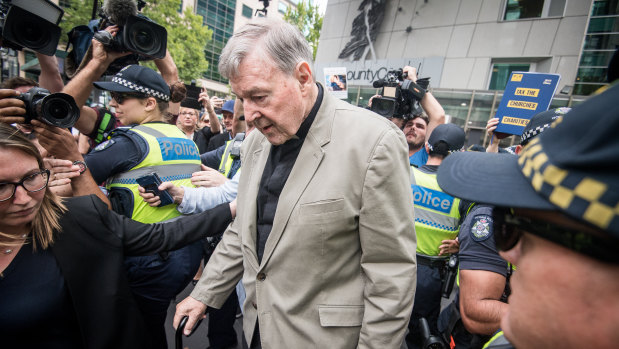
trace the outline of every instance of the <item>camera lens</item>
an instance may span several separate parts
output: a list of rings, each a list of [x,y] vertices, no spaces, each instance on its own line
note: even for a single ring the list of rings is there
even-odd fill
[[[385,117],[392,117],[394,114],[396,104],[394,100],[390,99],[382,98],[374,98],[372,102],[371,110]]]
[[[73,98],[69,95],[62,93],[56,93],[45,97],[41,103],[40,113],[39,116],[47,123],[58,127],[67,128],[72,127],[79,117],[79,110]]]
[[[25,46],[31,48],[35,50],[45,47],[49,41],[51,41],[50,33],[46,31],[39,21],[32,19],[28,18],[24,18],[19,27],[14,29],[16,34],[19,35],[20,42]]]
[[[138,22],[131,28],[131,32],[129,37],[133,46],[139,51],[147,55],[151,55],[154,54],[160,50],[161,44],[157,39],[157,36],[155,32],[153,27],[143,22]]]

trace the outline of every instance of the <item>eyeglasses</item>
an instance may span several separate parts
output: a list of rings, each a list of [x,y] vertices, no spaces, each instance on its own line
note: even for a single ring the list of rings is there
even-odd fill
[[[497,249],[504,251],[508,251],[514,247],[522,236],[524,232],[530,233],[567,248],[576,252],[584,254],[595,259],[616,264],[619,264],[619,240],[609,237],[598,236],[593,234],[574,229],[564,227],[545,221],[516,216],[507,208],[495,207],[493,211],[493,224],[495,241]]]
[[[141,93],[126,93],[114,92],[110,92],[111,97],[119,104],[123,104],[127,99],[144,99],[149,97],[145,94]]]
[[[26,191],[31,192],[37,192],[42,190],[47,187],[50,171],[46,169],[39,172],[34,173],[24,177],[18,182],[4,182],[0,183],[0,202],[6,201],[12,198],[14,195],[18,186],[22,186]]]

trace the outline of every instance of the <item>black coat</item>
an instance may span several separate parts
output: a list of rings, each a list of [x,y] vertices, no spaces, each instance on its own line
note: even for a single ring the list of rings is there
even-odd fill
[[[185,217],[166,223],[147,225],[132,220],[108,210],[107,206],[95,196],[91,195],[65,200],[68,210],[59,220],[63,230],[56,235],[52,251],[57,260],[73,302],[85,348],[147,348],[151,347],[142,316],[132,295],[123,265],[124,257],[134,255],[149,255],[163,251],[177,249],[206,236],[223,232],[231,220],[230,212],[228,204],[223,204],[203,213]]]

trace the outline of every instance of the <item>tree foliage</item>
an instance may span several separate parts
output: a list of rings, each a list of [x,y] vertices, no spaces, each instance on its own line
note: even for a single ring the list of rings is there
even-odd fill
[[[297,4],[297,8],[289,7],[283,19],[297,27],[298,27],[301,32],[305,36],[313,51],[313,57],[315,60],[321,30],[324,16],[319,13],[318,5],[312,5],[309,0],[303,0]]]
[[[60,40],[60,44],[67,44],[68,40],[67,33],[73,28],[79,25],[87,25],[91,19],[93,4],[93,0],[71,0],[70,7],[64,7],[65,11],[60,24],[62,30],[62,34]]]
[[[187,83],[193,79],[200,78],[208,68],[208,63],[205,57],[204,50],[207,43],[211,40],[212,32],[208,27],[202,25],[203,21],[202,17],[193,13],[193,9],[187,7],[181,16],[180,10],[181,0],[149,0],[142,13],[160,25],[164,26],[167,31],[167,47],[178,68],[180,79]],[[70,7],[66,8],[62,21],[60,25],[63,31],[61,43],[67,43],[67,33],[74,27],[78,25],[87,25],[91,18],[93,2],[92,0],[72,0]],[[147,62],[147,66],[156,69],[152,62]],[[104,2],[100,0],[99,5]]]
[[[203,25],[203,21],[202,17],[193,13],[193,9],[189,7],[181,15],[178,11],[181,5],[181,0],[149,0],[143,11],[144,14],[159,24],[165,27],[168,33],[168,39],[167,41],[168,49],[177,66],[180,79],[187,83],[194,79],[200,78],[207,69],[209,62],[206,60],[204,51],[206,44],[212,39],[212,30]]]

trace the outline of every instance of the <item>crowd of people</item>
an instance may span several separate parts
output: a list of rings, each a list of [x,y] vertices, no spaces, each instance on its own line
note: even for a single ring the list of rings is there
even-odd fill
[[[421,90],[416,97],[421,108],[401,117],[387,118],[337,99],[316,79],[310,47],[298,29],[281,21],[258,17],[235,32],[221,53],[218,70],[229,82],[234,99],[224,100],[202,91],[199,96],[200,111],[183,103],[186,92],[170,53],[154,61],[159,73],[144,66],[128,65],[106,80],[101,75],[125,53],[112,51],[93,39],[91,57],[65,85],[52,61],[42,55],[40,81],[12,78],[0,88],[0,295],[0,332],[4,348],[167,348],[164,324],[170,302],[193,280],[193,292],[176,306],[174,328],[187,316],[184,334],[188,336],[207,315],[209,348],[402,348],[450,347],[455,348],[613,348],[619,341],[619,252],[619,113],[615,107],[619,86],[615,86],[575,107],[553,109],[532,116],[512,154],[498,148],[497,118],[488,121],[487,130],[492,142],[480,152],[465,151],[466,135],[458,125],[445,123],[445,112],[433,94],[418,86],[416,68],[404,66],[405,77]],[[24,102],[16,97],[38,85],[73,97],[81,113],[74,127],[82,137],[35,118],[26,123]],[[93,87],[110,92],[109,108],[86,105]],[[240,344],[233,326],[240,310],[244,334]],[[152,187],[141,184],[146,177],[161,180]],[[112,26],[105,29],[114,36],[119,28]]]

